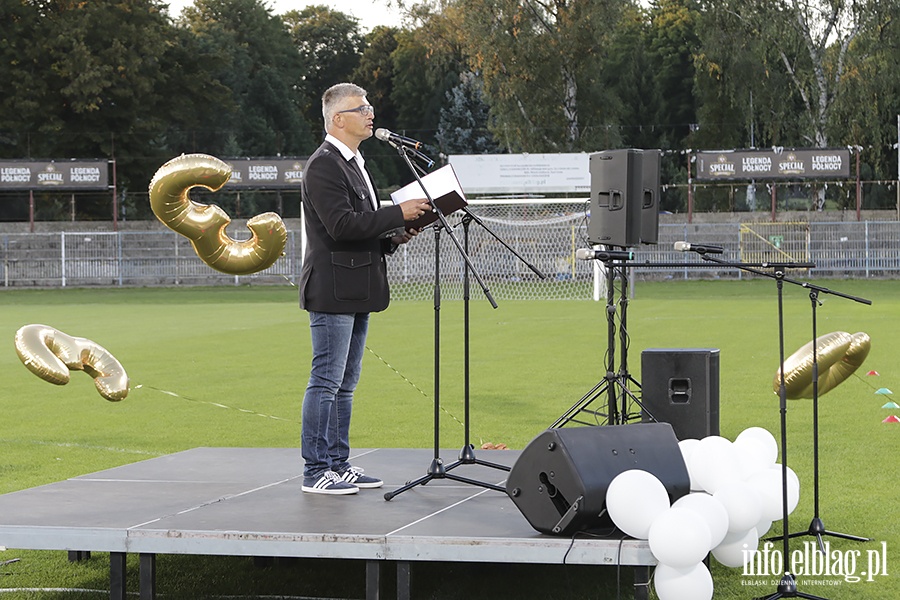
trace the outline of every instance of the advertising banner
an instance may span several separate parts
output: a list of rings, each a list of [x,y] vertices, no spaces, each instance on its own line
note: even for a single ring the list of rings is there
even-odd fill
[[[18,160],[0,160],[0,190],[35,190],[48,189],[71,190],[104,190],[109,188],[109,162],[105,160],[50,160],[40,161]]]
[[[725,180],[802,179],[826,177],[841,179],[850,179],[850,149],[777,149],[708,151],[698,151],[696,163],[696,179],[701,180]]]
[[[449,162],[453,167],[464,190],[470,194],[557,193],[590,193],[589,153],[567,153],[560,154],[457,155],[449,156]]]
[[[302,179],[302,174],[307,158],[281,158],[265,159],[255,158],[253,159],[222,159],[233,168],[231,178],[226,184],[225,188],[236,189],[299,189]]]

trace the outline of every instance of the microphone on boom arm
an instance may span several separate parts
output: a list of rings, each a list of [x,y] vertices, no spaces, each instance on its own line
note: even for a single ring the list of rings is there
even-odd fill
[[[722,254],[724,251],[724,247],[720,246],[704,244],[694,244],[682,241],[674,242],[674,250],[683,252],[692,251],[701,254]]]
[[[576,259],[583,260],[632,260],[634,257],[634,253],[630,251],[607,251],[583,248],[576,250],[575,255]]]
[[[420,141],[394,133],[387,129],[383,128],[375,129],[374,136],[380,140],[387,142],[397,149],[402,149],[423,163],[424,167],[429,169],[434,165],[434,161],[418,150],[424,145]]]

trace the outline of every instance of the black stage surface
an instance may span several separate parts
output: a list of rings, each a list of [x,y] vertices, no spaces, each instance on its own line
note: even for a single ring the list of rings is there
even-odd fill
[[[414,487],[386,502],[384,494],[426,474],[435,455],[432,449],[356,449],[351,462],[384,480],[386,487],[343,497],[303,494],[300,449],[262,448],[198,448],[0,496],[0,544],[9,548],[70,551],[70,556],[92,551],[111,553],[110,579],[111,599],[125,598],[125,554],[140,554],[140,599],[149,600],[156,596],[156,554],[170,554],[357,559],[367,560],[366,600],[379,599],[381,565],[396,565],[398,598],[409,598],[410,565],[422,561],[554,564],[620,565],[635,566],[635,598],[647,598],[647,567],[656,564],[646,541],[544,535],[534,530],[505,493],[440,477]],[[478,481],[504,486],[506,471],[476,464],[463,464],[451,472]],[[511,466],[519,455],[518,451],[480,451],[478,459]],[[454,463],[458,451],[447,451],[444,461]]]

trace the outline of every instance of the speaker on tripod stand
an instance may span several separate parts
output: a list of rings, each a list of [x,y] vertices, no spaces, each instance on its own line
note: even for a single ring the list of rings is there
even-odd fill
[[[591,243],[609,246],[632,247],[642,243],[655,244],[658,240],[659,184],[660,154],[658,150],[618,149],[593,153],[589,158],[591,185],[590,207],[591,215],[588,226],[588,236]]]

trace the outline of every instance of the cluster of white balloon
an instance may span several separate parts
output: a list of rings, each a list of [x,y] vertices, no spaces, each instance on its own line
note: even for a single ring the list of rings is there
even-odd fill
[[[713,582],[709,570],[703,562],[709,553],[720,563],[729,567],[742,567],[758,548],[759,540],[770,529],[773,522],[783,518],[782,467],[777,463],[778,445],[772,434],[759,426],[743,430],[734,442],[719,436],[683,440],[678,443],[690,477],[691,493],[671,503],[664,485],[657,477],[643,470],[627,470],[611,480],[606,497],[606,506],[613,523],[623,532],[635,538],[648,540],[651,551],[658,562],[654,575],[654,586],[660,600],[709,600],[713,594]],[[793,511],[799,500],[799,478],[787,467],[788,514]]]

